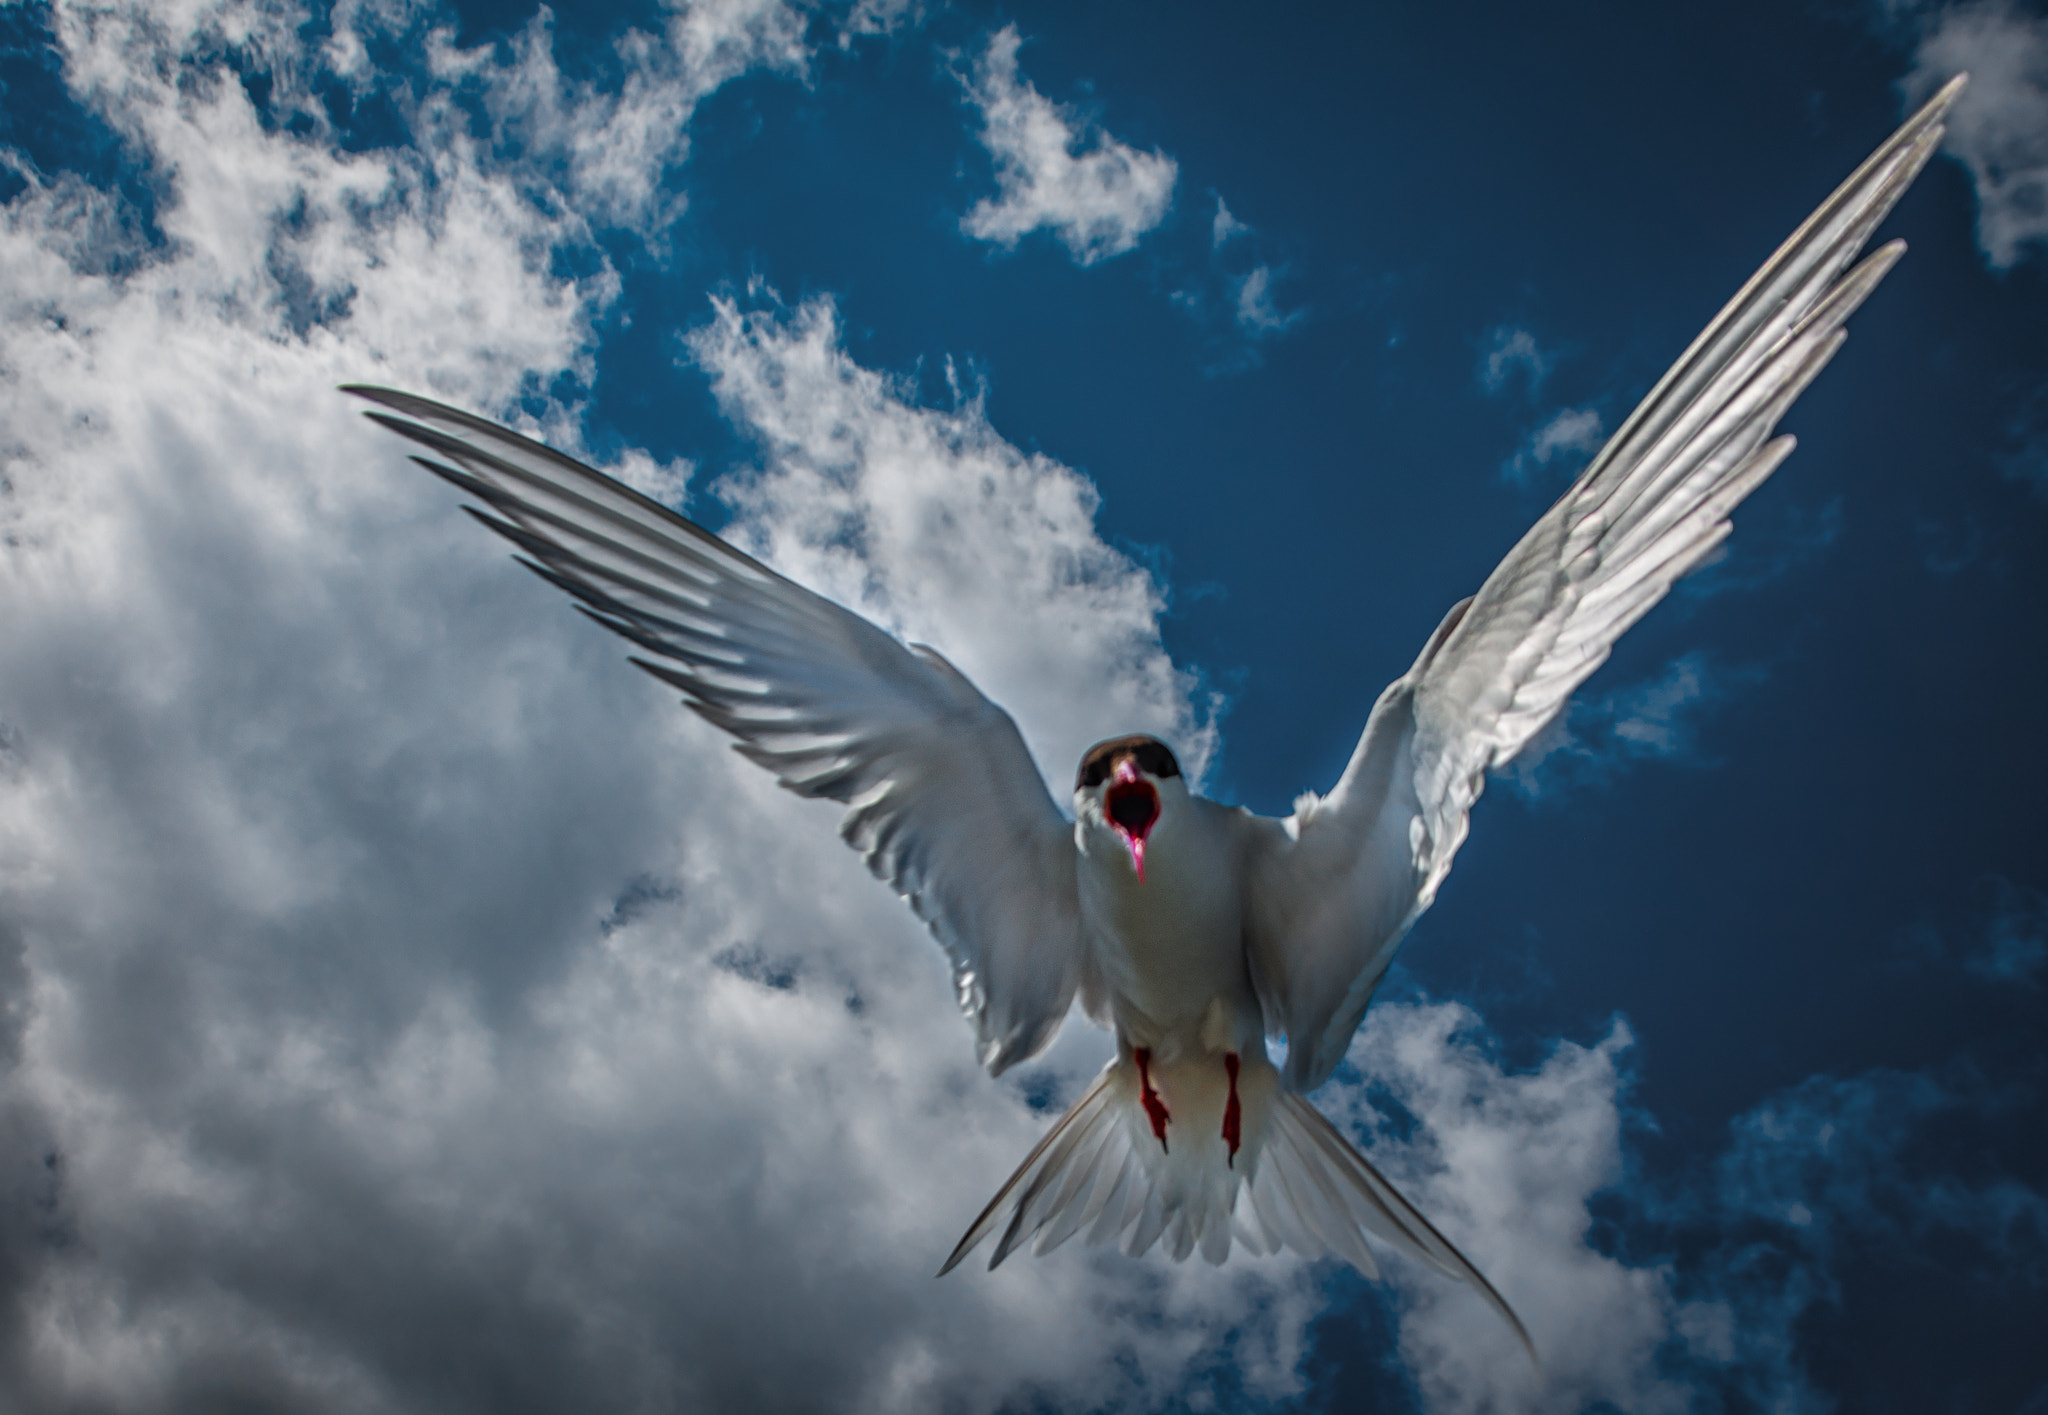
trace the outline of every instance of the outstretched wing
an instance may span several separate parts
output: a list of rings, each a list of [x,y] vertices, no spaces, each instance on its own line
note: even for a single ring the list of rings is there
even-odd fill
[[[483,419],[399,391],[354,385],[344,390],[383,406],[367,415],[431,451],[413,459],[483,503],[475,518],[520,548],[519,562],[575,597],[586,614],[646,651],[632,662],[683,692],[687,706],[737,739],[736,748],[796,793],[845,803],[841,835],[929,926],[952,960],[960,1004],[976,1029],[979,1059],[994,1074],[1038,1052],[1056,1033],[1076,989],[1080,957],[1073,829],[1057,810],[1011,718],[933,649],[906,646],[867,620],[788,580],[687,519],[583,464]]]
[[[1339,1061],[1400,938],[1431,902],[1463,838],[1486,772],[1507,762],[1560,711],[1570,693],[1605,660],[1616,639],[1729,534],[1729,514],[1792,450],[1792,437],[1770,438],[1780,416],[1841,346],[1844,322],[1904,251],[1896,240],[1851,269],[1850,263],[1941,141],[1941,117],[1964,83],[1959,76],[1906,123],[1795,232],[1684,353],[1560,500],[1536,523],[1472,597],[1452,609],[1409,672],[1380,695],[1346,771],[1327,799],[1306,801],[1287,822],[1255,822],[1247,931],[1254,974],[1270,1022],[1288,1036],[1287,1081],[1302,1091],[1320,1084]]]

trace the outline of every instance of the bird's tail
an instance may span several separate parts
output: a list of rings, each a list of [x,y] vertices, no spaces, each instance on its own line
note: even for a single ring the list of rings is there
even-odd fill
[[[1223,1072],[1213,1060],[1143,1073],[1130,1056],[1119,1056],[1054,1125],[985,1207],[939,1271],[943,1277],[1001,1225],[990,1269],[1029,1242],[1040,1256],[1078,1235],[1091,1244],[1117,1244],[1134,1257],[1160,1244],[1176,1262],[1198,1251],[1211,1263],[1222,1264],[1235,1241],[1256,1254],[1289,1249],[1309,1258],[1332,1252],[1375,1278],[1379,1271],[1367,1234],[1450,1277],[1467,1282],[1509,1323],[1534,1360],[1535,1350],[1522,1323],[1486,1277],[1304,1098],[1284,1089],[1265,1058],[1247,1061],[1234,1083],[1239,1102],[1235,1146],[1224,1124],[1226,1088],[1200,1085],[1196,1070]]]

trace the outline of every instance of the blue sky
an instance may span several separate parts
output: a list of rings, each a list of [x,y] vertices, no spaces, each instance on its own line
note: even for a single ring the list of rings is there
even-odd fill
[[[2048,1411],[2048,843],[2040,704],[2048,694],[2048,13],[2019,3],[1552,7],[921,6],[909,1],[316,6],[192,3],[0,8],[0,598],[0,1405],[23,1410],[733,1410]],[[976,1071],[937,950],[833,838],[831,809],[779,793],[494,547],[331,389],[390,382],[518,422],[666,499],[899,633],[937,644],[1012,712],[1056,784],[1088,741],[1137,728],[1170,737],[1219,798],[1271,813],[1335,779],[1372,702],[1755,266],[1943,78],[1974,72],[1944,149],[1881,232],[1912,247],[1786,422],[1800,450],[1738,513],[1727,553],[1678,587],[1477,806],[1470,839],[1321,1103],[1498,1282],[1546,1352],[1541,1378],[1472,1296],[1390,1258],[1384,1282],[1287,1258],[1185,1268],[1082,1249],[932,1281],[930,1271],[1109,1043],[1077,1019],[1046,1059],[996,1082]]]

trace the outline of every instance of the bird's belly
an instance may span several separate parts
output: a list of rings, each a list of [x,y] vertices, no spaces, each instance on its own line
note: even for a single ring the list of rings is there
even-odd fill
[[[1105,889],[1083,891],[1083,908],[1092,946],[1118,1027],[1136,1044],[1177,1051],[1184,1046],[1207,1051],[1232,1045],[1222,1036],[1204,1035],[1218,1030],[1218,1005],[1223,1009],[1225,1033],[1235,1034],[1234,1020],[1247,1004],[1255,1008],[1243,952],[1238,902],[1232,883],[1200,878],[1178,879],[1160,870],[1141,883],[1112,880]]]

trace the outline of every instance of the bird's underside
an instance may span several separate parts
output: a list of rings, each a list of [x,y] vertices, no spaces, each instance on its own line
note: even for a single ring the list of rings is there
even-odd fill
[[[1117,1035],[1117,1056],[990,1201],[945,1266],[998,1232],[991,1267],[1026,1242],[1042,1253],[1074,1236],[1222,1262],[1232,1247],[1336,1254],[1375,1273],[1366,1235],[1472,1286],[1529,1338],[1489,1282],[1303,1098],[1336,1068],[1396,947],[1447,875],[1487,772],[1508,762],[1559,710],[1620,636],[1730,532],[1729,514],[1792,450],[1775,423],[1842,344],[1844,322],[1904,251],[1896,241],[1851,264],[1939,142],[1960,77],[1911,118],[1794,233],[1695,341],[1575,481],[1470,598],[1452,608],[1410,669],[1381,694],[1336,787],[1280,821],[1222,807],[1191,792],[1166,745],[1142,736],[1105,741],[1083,761],[1069,818],[1057,808],[1010,718],[932,648],[907,645],[603,474],[486,420],[390,389],[356,386],[375,419],[424,447],[416,460],[475,499],[471,512],[597,621],[637,645],[634,659],[793,791],[842,803],[841,835],[924,921],[945,950],[984,1065],[996,1074],[1047,1046],[1075,998]],[[1286,1037],[1284,1064],[1267,1059],[1266,1036]]]

